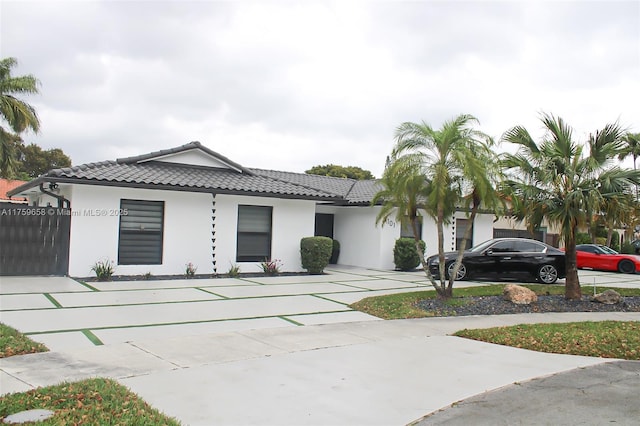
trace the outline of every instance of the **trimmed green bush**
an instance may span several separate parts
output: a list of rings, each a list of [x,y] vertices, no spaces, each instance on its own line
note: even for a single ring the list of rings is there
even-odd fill
[[[332,242],[332,252],[329,264],[337,264],[338,259],[340,252],[340,245],[339,241],[334,239]]]
[[[576,244],[590,244],[591,242],[591,238],[589,234],[587,233],[577,233],[576,236]]]
[[[329,263],[332,253],[333,243],[331,238],[317,236],[315,237],[306,237],[301,239],[300,246],[300,250],[302,263],[302,267],[307,270],[311,274],[322,274],[324,269]]]
[[[420,264],[420,256],[417,252],[415,245],[415,240],[412,238],[400,238],[396,240],[393,252],[394,254],[394,263],[397,270],[406,271],[414,269]],[[425,242],[421,240],[420,243],[423,253],[426,248]]]

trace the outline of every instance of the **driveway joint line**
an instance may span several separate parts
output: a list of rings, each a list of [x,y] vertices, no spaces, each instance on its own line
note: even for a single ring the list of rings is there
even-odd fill
[[[105,344],[93,333],[88,329],[84,329],[80,332],[86,337],[96,346],[101,346]]]
[[[95,292],[99,292],[102,291],[97,288],[92,286],[85,282],[78,279],[72,278],[70,279],[72,279],[81,285]]]
[[[201,291],[205,293],[213,295],[219,297],[224,300],[230,299],[232,299],[228,297],[221,294],[215,293],[211,291],[207,290],[203,288],[198,287],[194,287],[194,289]]]
[[[47,298],[56,308],[63,308],[63,306],[49,293],[42,293],[46,299]]]
[[[180,369],[184,369],[186,367],[164,358],[152,352],[137,345],[133,342],[125,342],[129,345],[135,348],[156,358],[169,363],[170,364]]]
[[[297,326],[304,326],[304,324],[302,323],[300,323],[285,316],[278,316],[278,318],[280,318]]]

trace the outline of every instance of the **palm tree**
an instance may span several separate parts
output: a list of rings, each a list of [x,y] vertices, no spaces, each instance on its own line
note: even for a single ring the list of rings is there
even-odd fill
[[[412,199],[412,205],[435,219],[437,227],[440,283],[436,283],[422,257],[423,268],[439,296],[445,298],[452,297],[454,283],[463,250],[461,249],[456,268],[450,276],[449,283],[446,283],[444,252],[444,225],[450,223],[457,208],[465,201],[471,208],[471,220],[474,220],[480,206],[491,190],[496,187],[487,176],[487,165],[496,163],[487,160],[491,154],[489,147],[490,138],[471,127],[478,122],[476,118],[470,115],[461,115],[444,123],[441,129],[435,129],[424,122],[420,123],[405,122],[398,127],[395,134],[396,144],[393,150],[388,170],[383,178],[384,189],[378,196],[386,201],[378,218],[383,218],[391,213],[395,206],[398,215],[407,215],[411,218],[411,212],[407,207],[410,203],[403,204],[403,200]],[[469,226],[462,244],[463,248],[470,236],[471,228]],[[418,241],[417,226],[413,223],[414,238]]]
[[[621,151],[619,155],[619,159],[622,160],[630,156],[633,158],[633,164],[634,170],[637,170],[636,160],[640,155],[640,133],[633,133],[627,132],[623,137],[622,141],[625,145]],[[636,185],[636,199],[640,202],[640,189]]]
[[[17,65],[17,60],[13,58],[0,59],[0,115],[2,119],[8,126],[9,130],[0,125],[0,176],[9,177],[13,172],[15,155],[11,141],[21,133],[28,130],[38,132],[40,125],[35,109],[27,103],[19,99],[14,95],[37,94],[39,81],[32,75],[11,77],[11,69]]]
[[[628,192],[632,185],[640,181],[640,173],[611,166],[612,161],[619,153],[623,131],[617,123],[608,125],[590,137],[587,154],[585,146],[574,141],[572,128],[559,117],[543,113],[541,117],[546,133],[540,143],[536,143],[525,128],[521,126],[513,127],[503,135],[503,140],[518,145],[517,154],[505,154],[502,163],[509,177],[506,183],[511,193],[516,216],[526,222],[530,230],[537,229],[545,217],[550,224],[559,226],[566,253],[566,268],[565,299],[581,299],[581,290],[577,272],[576,253],[576,236],[579,227],[587,224],[588,219],[603,208],[607,194]]]
[[[422,214],[427,208],[426,201],[432,188],[421,171],[421,164],[418,157],[412,155],[408,155],[393,162],[388,162],[380,182],[384,188],[377,192],[371,202],[372,206],[381,203],[381,209],[376,218],[376,225],[393,216],[397,223],[404,223],[407,219],[411,227],[414,238],[416,249],[423,267],[430,281],[435,282],[428,269],[424,256],[424,252],[420,242],[421,238],[418,228]]]

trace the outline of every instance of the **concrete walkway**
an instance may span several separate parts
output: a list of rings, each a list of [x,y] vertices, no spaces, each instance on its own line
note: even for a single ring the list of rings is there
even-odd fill
[[[349,309],[347,304],[370,295],[426,288],[420,273],[403,274],[343,268],[319,277],[277,277],[249,281],[197,280],[170,281],[118,283],[91,283],[91,288],[69,279],[47,279],[44,293],[41,279],[8,281],[3,278],[0,287],[1,321],[60,346],[52,352],[0,359],[0,394],[22,391],[59,382],[98,376],[115,378],[157,408],[189,425],[221,424],[302,425],[348,424],[353,425],[402,425],[424,418],[422,424],[430,424],[457,407],[445,409],[454,403],[478,395],[487,397],[486,418],[475,416],[473,424],[537,424],[517,415],[519,407],[530,408],[529,393],[514,402],[498,392],[486,392],[559,374],[567,378],[553,384],[558,392],[534,400],[540,411],[552,405],[551,395],[565,394],[579,400],[575,390],[587,382],[605,389],[613,385],[632,384],[631,390],[622,393],[637,396],[640,376],[634,368],[612,368],[612,360],[535,352],[462,339],[449,335],[460,329],[543,322],[561,322],[610,319],[640,321],[640,313],[588,313],[528,314],[383,321]],[[621,424],[636,417],[615,391],[604,401],[618,417],[606,417]],[[590,272],[599,285],[640,286],[639,278]],[[581,424],[565,420],[580,411],[589,424],[588,409],[578,404],[574,410],[558,410],[548,424]],[[604,368],[608,375],[590,373],[595,368]],[[500,412],[507,423],[494,422]],[[585,375],[595,377],[596,383],[585,381]],[[465,285],[487,285],[468,281]]]
[[[303,327],[266,329],[114,344],[70,352],[53,352],[0,359],[0,384],[3,393],[28,390],[33,387],[97,376],[115,378],[160,410],[189,425],[248,425],[324,425],[328,424],[369,425],[397,425],[409,423],[466,398],[518,382],[609,362],[605,359],[541,353],[468,340],[447,335],[459,329],[541,322],[558,322],[611,319],[640,321],[640,313],[575,313],[571,314],[530,314],[344,323]],[[575,382],[567,381],[564,385],[574,389]],[[636,375],[634,394],[639,383]]]

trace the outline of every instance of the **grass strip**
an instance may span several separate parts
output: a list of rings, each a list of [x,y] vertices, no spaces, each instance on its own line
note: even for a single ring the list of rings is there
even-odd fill
[[[283,320],[293,324],[297,326],[304,326],[304,324],[296,321],[292,319],[288,318],[284,316],[279,316],[277,317]]]
[[[54,411],[54,416],[37,424],[42,425],[165,425],[176,426],[181,424],[175,419],[168,417],[152,407],[125,387],[110,379],[95,378],[77,382],[61,384],[3,396],[0,400],[0,421],[9,415],[25,410],[36,409],[45,409]]]
[[[44,296],[57,308],[63,308],[63,307],[51,294],[47,293],[43,293]]]
[[[49,349],[44,345],[29,338],[15,329],[4,324],[0,323],[0,358],[3,358],[15,355],[19,355],[42,352],[47,352]]]
[[[96,292],[100,292],[101,290],[97,289],[99,288],[94,287],[87,283],[83,281],[78,280],[74,280],[77,282],[87,288],[91,290]]]
[[[81,331],[94,345],[99,346],[104,345],[104,343],[93,333],[89,330],[88,329],[84,329]]]
[[[506,327],[498,327],[486,329],[467,329],[456,332],[456,336],[502,345],[550,353],[567,354],[607,358],[613,358],[631,360],[640,360],[640,322],[630,321],[600,321],[594,322],[556,323],[550,324],[524,324]]]

